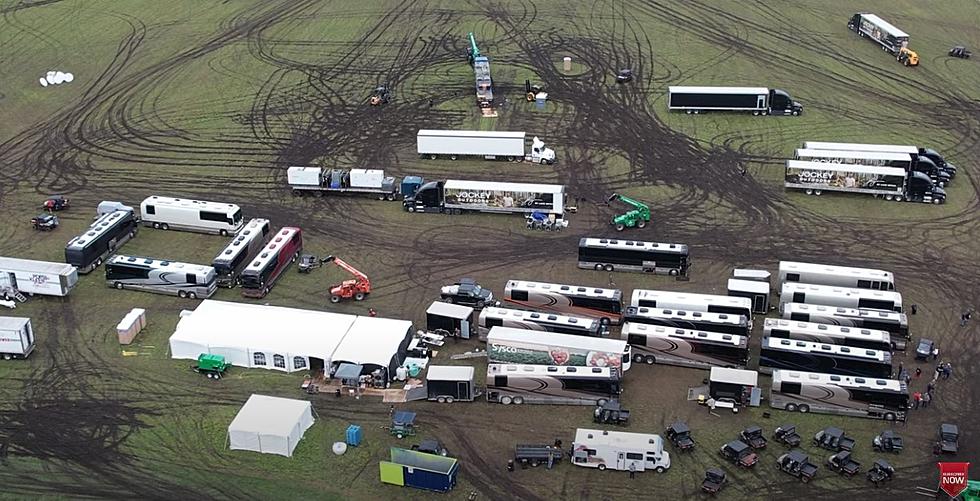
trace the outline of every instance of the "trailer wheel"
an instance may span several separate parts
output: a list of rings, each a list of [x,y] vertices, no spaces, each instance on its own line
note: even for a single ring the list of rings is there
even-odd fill
[[[13,358],[11,354],[3,354],[4,360],[11,360]]]
[[[432,161],[433,160],[437,159],[437,155],[435,154],[430,154],[429,157]]]
[[[892,201],[894,200],[894,196],[890,194],[886,195],[884,196],[886,197],[884,197],[886,201]]]
[[[601,264],[595,264],[594,267],[595,271],[602,271],[603,267]]]
[[[439,403],[445,403],[446,401],[445,397],[439,396],[441,397],[437,397],[436,401]]]
[[[822,194],[822,190],[816,189],[818,190],[814,190],[814,195],[819,196],[823,195]]]
[[[169,230],[169,225],[166,223],[161,223],[161,224],[160,228],[163,230]]]
[[[801,479],[802,482],[804,483],[808,483],[810,479],[806,476],[802,476]]]
[[[638,363],[642,363],[644,360],[643,355],[639,354],[634,354],[633,359],[634,362]]]
[[[539,466],[540,464],[538,459],[531,459],[530,464],[530,466],[535,468]]]
[[[152,225],[153,228],[156,229],[160,229],[160,223],[156,222],[155,221]]]
[[[805,189],[804,192],[808,195],[813,195],[813,190],[811,189]]]
[[[116,289],[123,289],[123,284],[120,282],[115,282],[114,285]]]
[[[206,377],[210,379],[213,379],[213,374],[209,372],[207,374],[206,372]]]
[[[445,398],[445,402],[450,404],[454,402],[454,398],[452,396],[448,396]]]
[[[365,298],[365,294],[362,292],[357,292],[359,293],[355,293],[354,298],[355,301],[361,301]]]
[[[693,114],[693,110],[688,109],[687,111],[686,109],[686,114]]]
[[[767,116],[768,114],[768,110],[763,110],[762,112],[761,110],[761,115],[763,116]]]
[[[644,362],[649,365],[652,365],[656,363],[656,357],[652,355],[648,355],[644,357]]]
[[[625,225],[621,223],[616,223],[615,226],[616,231],[622,231],[625,229]]]
[[[614,266],[611,264],[607,264],[604,266],[604,270],[608,272],[613,272],[614,270]]]
[[[506,158],[508,162],[513,162],[517,159],[513,156],[508,156]]]
[[[458,159],[457,155],[450,155],[450,159],[454,161]]]
[[[904,197],[901,195],[895,195],[894,200],[898,202],[902,202]]]
[[[219,231],[219,235],[223,237],[227,237],[228,235],[228,231],[224,229],[222,229]]]
[[[752,112],[752,115],[755,116],[759,116],[760,114],[761,113],[757,110],[756,110]]]

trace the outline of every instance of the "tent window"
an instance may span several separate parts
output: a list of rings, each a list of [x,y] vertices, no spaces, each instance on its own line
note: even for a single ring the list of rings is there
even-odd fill
[[[283,356],[281,355],[276,354],[275,356],[274,354],[274,366],[277,368],[286,368],[285,360]]]
[[[307,367],[307,363],[305,358],[303,357],[298,356],[294,357],[294,369],[303,369]]]
[[[257,352],[253,354],[253,364],[259,366],[259,365],[263,366],[266,365],[266,359],[265,354],[260,352]]]

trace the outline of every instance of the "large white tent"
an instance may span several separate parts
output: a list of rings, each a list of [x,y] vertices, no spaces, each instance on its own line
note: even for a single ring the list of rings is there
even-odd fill
[[[313,407],[309,401],[298,400],[252,394],[227,429],[231,450],[247,450],[264,453],[275,454],[291,457],[296,446],[303,437],[306,430],[312,426],[315,420]]]
[[[347,334],[339,344],[331,357],[334,362],[346,362],[356,364],[386,368],[393,372],[396,367],[401,364],[412,336],[412,325],[409,321],[374,317],[356,317]]]
[[[355,321],[356,316],[272,306],[205,300],[192,313],[181,318],[170,340],[171,357],[181,359],[196,359],[203,353],[223,355],[229,363],[239,367],[265,368],[289,372],[310,369],[310,358],[320,359],[325,364],[329,364],[333,353]]]

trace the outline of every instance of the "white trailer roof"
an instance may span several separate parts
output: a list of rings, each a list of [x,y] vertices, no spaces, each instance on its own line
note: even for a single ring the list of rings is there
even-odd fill
[[[358,316],[282,307],[208,300],[204,300],[191,314],[180,319],[174,333],[170,338],[172,357],[195,359],[201,354],[214,350],[229,349],[248,352],[255,351],[283,353],[297,356],[316,357],[328,362]]]
[[[526,137],[526,132],[520,131],[491,131],[469,130],[435,130],[419,129],[417,136],[447,137],[473,137],[496,138],[520,138],[522,139]]]
[[[840,143],[811,141],[803,142],[803,149],[829,150],[848,151],[888,152],[897,152],[913,154],[918,154],[919,150],[917,146],[899,145],[867,144],[861,143]]]
[[[24,317],[10,317],[0,316],[0,330],[21,330],[24,326],[30,322],[30,318]]]
[[[768,294],[770,291],[769,283],[755,280],[750,280],[734,279],[728,279],[727,286],[728,291],[738,291],[759,294]]]
[[[502,191],[561,194],[565,192],[565,185],[537,184],[482,181],[460,180],[447,180],[444,185],[446,190],[469,190]]]
[[[333,353],[332,361],[339,362],[346,362],[364,365],[371,364],[387,367],[403,343],[410,334],[412,321],[375,317],[357,316],[353,322],[346,334]]]
[[[846,164],[792,160],[786,161],[786,168],[791,169],[803,169],[825,171],[838,171],[887,176],[897,176],[904,177],[906,173],[905,169],[894,167],[874,166],[870,166],[858,164]]]
[[[739,269],[737,268],[733,270],[733,277],[738,279],[759,280],[769,280],[771,276],[770,272],[766,270],[748,269]]]
[[[811,149],[796,149],[796,158],[843,158],[854,159],[910,161],[912,156],[909,153],[897,152],[860,151],[850,150],[833,150]]]
[[[601,444],[613,446],[618,446],[630,448],[641,448],[652,446],[653,450],[659,451],[663,445],[662,439],[659,435],[638,433],[578,428],[576,431],[575,444]]]
[[[681,93],[688,94],[729,94],[736,95],[745,94],[760,95],[769,93],[769,89],[764,87],[722,87],[700,86],[669,86],[669,92],[673,94]]]
[[[70,275],[74,271],[75,267],[66,263],[60,263],[14,258],[4,257],[0,257],[0,270],[31,271],[41,273],[66,274]]]
[[[758,372],[756,371],[717,367],[710,368],[709,381],[737,384],[748,386],[758,386]]]
[[[188,208],[199,210],[227,213],[238,210],[239,206],[235,204],[187,199],[161,196],[150,196],[143,200],[142,205],[151,204],[157,206]]]
[[[880,28],[881,30],[886,32],[895,37],[909,37],[908,34],[874,14],[868,13],[860,14],[864,19]]]
[[[434,301],[426,311],[426,313],[451,318],[464,320],[470,317],[475,309],[471,307],[439,301]]]
[[[437,381],[473,381],[475,370],[473,366],[445,366],[429,365],[427,371],[426,380]]]

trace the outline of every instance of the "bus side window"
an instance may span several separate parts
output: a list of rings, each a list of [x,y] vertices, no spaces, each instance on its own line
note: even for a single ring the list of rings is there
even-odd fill
[[[196,279],[196,275],[192,273],[187,273],[186,276],[186,282],[190,284],[195,284],[197,283]]]
[[[511,293],[511,299],[515,301],[527,301],[529,298],[528,292],[526,291],[513,290]]]

